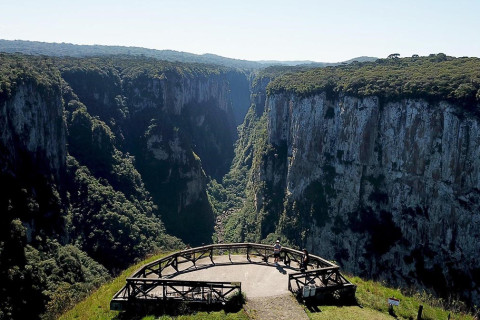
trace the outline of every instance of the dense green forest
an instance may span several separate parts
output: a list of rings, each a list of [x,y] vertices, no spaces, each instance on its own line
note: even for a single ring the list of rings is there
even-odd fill
[[[238,68],[256,69],[264,67],[262,63],[251,61],[227,58],[212,54],[207,54],[199,55],[190,53],[171,50],[160,50],[137,47],[112,46],[100,45],[79,45],[68,43],[51,43],[32,41],[17,40],[13,41],[0,39],[0,51],[10,53],[20,53],[32,55],[40,55],[64,57],[83,57],[120,55],[131,56],[146,57],[175,62],[213,64]]]
[[[330,94],[342,94],[356,96],[377,96],[386,101],[396,100],[404,98],[423,98],[429,100],[445,100],[465,104],[465,105],[480,101],[480,58],[456,58],[440,53],[424,57],[398,58],[380,59],[374,62],[354,63],[343,66],[311,69],[289,74],[279,77],[268,86],[268,93],[289,92],[302,96],[309,96],[324,91]]]
[[[212,54],[205,54],[199,55],[186,52],[182,52],[171,50],[159,50],[136,47],[113,46],[97,45],[79,45],[67,43],[48,43],[35,41],[13,40],[4,40],[0,39],[0,52],[17,53],[36,55],[75,57],[107,56],[118,55],[146,57],[175,62],[214,64],[234,68],[254,70],[262,69],[268,66],[277,65],[293,66],[294,65],[305,65],[308,67],[321,67],[338,65],[342,62],[334,63],[330,63],[306,61],[252,61],[228,58]],[[377,58],[370,57],[357,57],[341,63],[373,61]]]

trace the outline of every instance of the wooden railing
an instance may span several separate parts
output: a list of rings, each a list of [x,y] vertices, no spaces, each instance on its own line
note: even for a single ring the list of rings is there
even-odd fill
[[[177,280],[171,279],[179,274],[219,265],[244,264],[259,264],[273,266],[273,246],[253,243],[233,243],[229,244],[215,244],[179,251],[145,265],[138,269],[127,279],[126,284],[113,298],[111,302],[111,310],[124,310],[129,303],[148,302],[159,302],[169,300],[180,300],[207,303],[225,303],[228,297],[236,293],[241,293],[241,282],[222,282]],[[319,288],[318,292],[325,291],[352,288],[355,293],[355,286],[342,276],[339,271],[339,267],[333,263],[315,255],[310,255],[309,261],[306,272],[296,272],[288,275],[288,289],[292,292],[300,293],[302,288],[308,285],[314,285]],[[284,247],[281,253],[281,259],[285,265],[296,271],[300,271],[300,264],[303,255],[302,251]],[[213,259],[219,256],[228,256],[228,262],[223,259]]]
[[[289,280],[288,287],[289,291],[295,292],[301,289],[306,286],[314,285],[318,291],[334,290],[346,287],[353,286],[340,272],[338,267],[327,267],[325,268],[321,268],[310,270],[304,272],[292,273],[288,275]]]
[[[241,294],[241,282],[194,281],[151,278],[127,278],[127,283],[114,297],[111,302],[111,310],[125,310],[125,304],[134,301],[154,301],[154,302],[178,300],[214,304],[218,303],[225,304],[230,296],[237,294]]]
[[[190,269],[197,270],[202,267],[214,265],[224,265],[229,263],[216,263],[212,260],[214,256],[219,256],[228,254],[230,263],[260,263],[268,264],[268,259],[273,257],[273,246],[253,243],[232,243],[230,244],[215,244],[179,251],[168,256],[152,262],[135,271],[132,277],[147,277],[154,274],[161,278],[173,274],[165,275],[164,270],[171,266],[177,273],[181,270],[185,271]],[[281,253],[281,258],[287,266],[291,266],[292,262],[300,263],[303,254],[302,251],[284,247]],[[334,264],[316,255],[310,255],[309,268],[339,267]],[[243,253],[246,257],[246,261],[242,262],[232,262],[231,257],[232,254],[238,255]],[[199,260],[203,262],[206,260],[210,260],[209,264],[198,265]],[[260,257],[261,261],[253,261],[252,257]],[[181,265],[189,265],[188,269],[182,269]]]

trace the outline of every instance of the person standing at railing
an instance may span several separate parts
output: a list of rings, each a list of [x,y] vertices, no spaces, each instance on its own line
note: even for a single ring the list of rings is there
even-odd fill
[[[305,272],[307,268],[309,261],[309,255],[308,251],[304,248],[303,250],[302,259],[300,265],[301,272]]]
[[[191,254],[189,253],[188,253],[184,256],[188,259],[190,259],[191,258]],[[187,250],[191,249],[191,246],[188,244],[187,243],[185,250]]]
[[[278,265],[278,262],[280,258],[280,253],[282,249],[282,245],[281,247],[280,242],[277,238],[275,245],[273,246],[274,254],[274,259],[275,265]]]

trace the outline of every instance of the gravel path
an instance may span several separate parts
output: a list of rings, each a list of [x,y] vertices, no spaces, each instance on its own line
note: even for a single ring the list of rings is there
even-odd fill
[[[244,307],[250,319],[261,320],[307,320],[309,319],[303,308],[303,306],[298,303],[290,293],[277,296],[263,297],[249,298],[247,297],[247,302]]]

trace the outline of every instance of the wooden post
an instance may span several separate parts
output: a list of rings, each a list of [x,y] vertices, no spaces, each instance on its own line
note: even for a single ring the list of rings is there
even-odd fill
[[[390,304],[389,305],[388,311],[389,315],[393,316],[395,315],[394,313],[393,306],[394,305]]]
[[[417,320],[421,320],[422,319],[423,305],[420,305],[419,308],[417,316]]]

